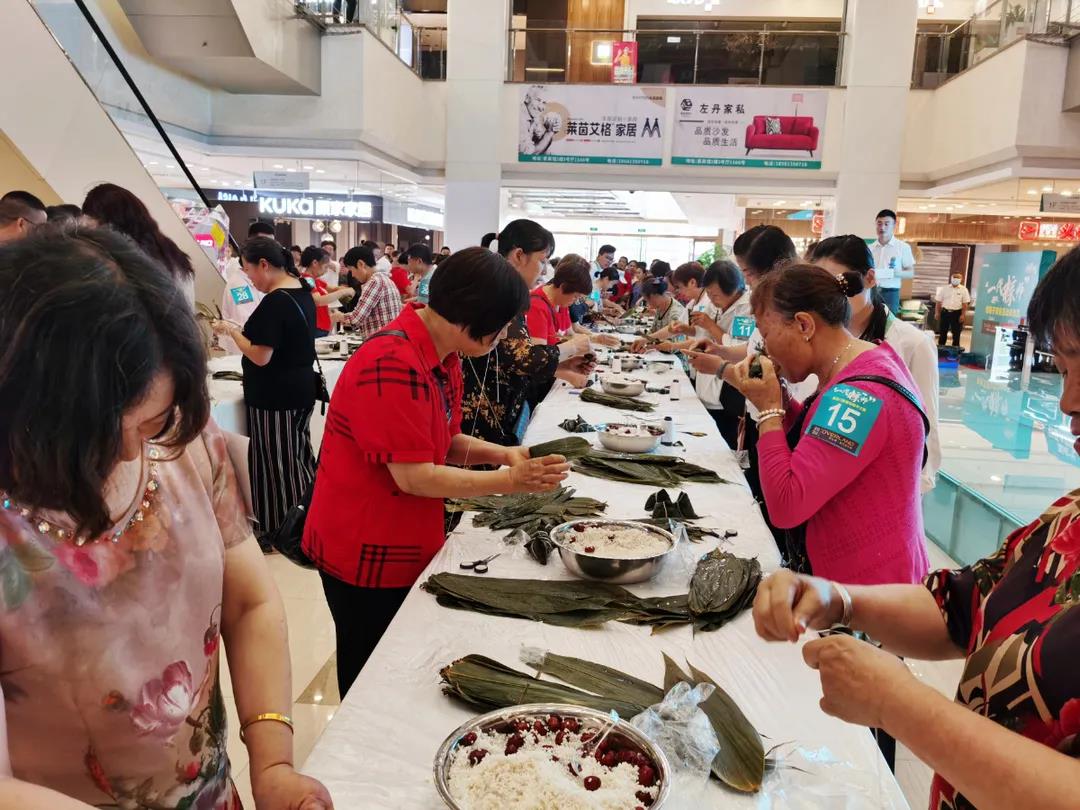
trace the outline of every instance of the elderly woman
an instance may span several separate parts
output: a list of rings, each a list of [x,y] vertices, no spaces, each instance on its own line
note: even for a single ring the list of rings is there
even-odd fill
[[[936,771],[929,806],[935,810],[1033,808],[1059,810],[1077,807],[1076,785],[1080,785],[1080,682],[1076,672],[1080,638],[1080,491],[1057,499],[1040,518],[1009,536],[996,554],[959,570],[934,572],[920,585],[853,587],[783,571],[771,576],[758,590],[753,616],[760,636],[771,641],[795,641],[807,628],[824,629],[838,623],[866,633],[884,646],[882,650],[843,634],[806,643],[803,659],[821,673],[824,711],[852,723],[883,728]],[[1045,276],[1033,298],[1027,314],[1033,337],[1051,345],[1064,383],[1059,407],[1071,417],[1072,434],[1080,437],[1080,251],[1074,249]],[[964,673],[954,702],[922,683],[891,653],[924,660],[966,658]]]
[[[127,239],[107,230],[60,231],[43,227],[38,234],[0,250],[0,561],[4,572],[0,615],[5,733],[0,736],[0,807],[64,810],[94,806],[235,809],[241,806],[230,777],[225,708],[219,668],[220,642],[226,646],[257,810],[315,810],[332,804],[323,786],[293,770],[289,655],[283,606],[252,535],[224,435],[209,419],[204,345],[176,278]]]
[[[852,311],[848,299],[862,290],[862,276],[852,271],[836,275],[816,266],[799,265],[770,273],[753,289],[752,308],[770,356],[745,360],[734,369],[734,384],[758,410],[758,457],[765,502],[774,525],[787,531],[786,547],[789,564],[796,569],[855,583],[918,582],[928,571],[919,488],[924,453],[925,417],[909,372],[890,345],[865,343],[847,330]],[[803,403],[785,398],[776,365],[787,379],[798,383],[816,374],[818,389]]]

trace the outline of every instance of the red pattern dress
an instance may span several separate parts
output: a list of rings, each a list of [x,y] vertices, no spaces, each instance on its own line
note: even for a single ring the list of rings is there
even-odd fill
[[[926,583],[940,605],[953,641],[968,651],[967,662],[956,694],[956,701],[1008,728],[1070,756],[1080,758],[1080,678],[1077,667],[1080,660],[1080,590],[1080,489],[1056,501],[1039,519],[1012,534],[996,554],[957,571],[938,571],[929,576]],[[965,810],[974,806],[941,776],[934,776],[930,805],[933,810]]]

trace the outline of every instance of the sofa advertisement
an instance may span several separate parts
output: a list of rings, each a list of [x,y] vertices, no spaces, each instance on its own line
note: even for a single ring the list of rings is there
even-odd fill
[[[581,163],[623,165],[662,165],[666,122],[666,88],[639,86],[541,85],[525,85],[520,89],[518,162]]]
[[[828,92],[801,89],[724,86],[678,88],[673,90],[676,105],[672,157],[671,162],[676,165],[742,167],[819,170],[822,166],[823,140],[828,103]]]

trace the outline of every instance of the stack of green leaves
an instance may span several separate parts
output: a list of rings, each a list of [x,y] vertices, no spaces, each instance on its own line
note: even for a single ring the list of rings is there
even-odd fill
[[[651,412],[656,408],[653,404],[634,398],[597,391],[592,388],[586,388],[581,392],[580,399],[584,402],[599,404],[622,410],[641,412]]]
[[[711,470],[685,461],[675,456],[648,454],[629,454],[593,449],[588,454],[576,460],[573,465],[573,470],[592,477],[657,487],[678,487],[685,483],[730,483]]]
[[[591,450],[592,446],[589,440],[579,437],[567,437],[535,445],[529,448],[530,458],[535,459],[550,455],[560,455],[569,460],[579,458],[588,454]]]
[[[548,531],[559,524],[580,518],[597,517],[602,515],[607,506],[604,502],[591,498],[575,497],[573,489],[561,487],[548,492],[487,496],[445,501],[448,512],[478,512],[473,518],[473,525],[497,530],[520,529],[531,535],[541,531]]]
[[[709,683],[715,687],[714,693],[701,705],[718,738],[720,749],[712,764],[712,776],[730,787],[743,792],[757,792],[761,787],[766,764],[765,753],[760,736],[731,697],[709,676],[691,666],[691,675],[684,672],[665,654],[665,676],[663,689],[615,669],[581,659],[545,653],[529,663],[539,670],[536,678],[483,656],[471,655],[454,662],[440,671],[445,694],[486,710],[505,708],[532,702],[564,703],[605,712],[616,711],[626,720],[663,701],[663,695],[681,681],[692,684]],[[540,675],[548,675],[564,683],[541,680]]]
[[[761,575],[758,562],[725,555],[724,568],[699,575],[697,570],[691,582],[691,593],[661,597],[643,598],[620,586],[603,582],[580,580],[565,581],[476,577],[445,572],[432,575],[422,586],[444,607],[506,617],[526,619],[561,626],[581,628],[599,626],[609,621],[651,626],[655,629],[690,624],[700,631],[712,631],[724,625],[752,603]],[[738,572],[738,576],[725,575],[728,570]]]

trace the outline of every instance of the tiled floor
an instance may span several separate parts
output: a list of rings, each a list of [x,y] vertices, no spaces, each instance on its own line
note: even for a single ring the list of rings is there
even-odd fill
[[[292,713],[295,724],[295,760],[298,765],[303,763],[340,703],[336,682],[333,627],[317,574],[297,567],[277,555],[266,558],[284,599],[289,631],[294,703]],[[927,806],[931,776],[931,771],[902,746],[898,746],[896,775],[913,810],[921,810]],[[232,684],[225,677],[223,687],[227,698],[230,731],[229,752],[237,785],[246,808],[253,810],[246,748],[239,742],[236,712],[231,700]],[[909,664],[917,676],[951,697],[959,677],[961,662],[913,662]],[[931,568],[951,567],[954,563],[935,546],[930,545]]]

